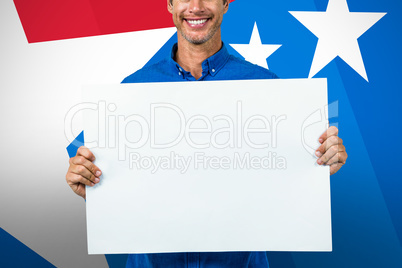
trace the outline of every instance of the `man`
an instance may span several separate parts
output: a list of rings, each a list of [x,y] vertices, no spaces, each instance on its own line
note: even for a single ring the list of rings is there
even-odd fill
[[[157,64],[142,69],[124,79],[122,83],[154,82],[223,80],[264,79],[277,78],[275,74],[263,68],[229,55],[221,39],[221,25],[224,14],[229,10],[229,0],[167,0],[168,10],[172,15],[174,23],[178,31],[178,41],[173,48],[170,56]],[[215,253],[178,253],[156,254],[137,254],[129,255],[126,267],[269,267],[265,252],[219,252]],[[75,193],[85,198],[85,185],[92,186],[100,182],[101,170],[92,163],[96,158],[86,147],[80,147],[76,156],[70,159],[70,165],[66,177],[68,183]],[[341,139],[337,136],[338,128],[330,127],[319,139],[321,146],[315,151],[318,158],[317,163],[321,165],[330,165],[331,174],[336,173],[346,161],[347,155]]]

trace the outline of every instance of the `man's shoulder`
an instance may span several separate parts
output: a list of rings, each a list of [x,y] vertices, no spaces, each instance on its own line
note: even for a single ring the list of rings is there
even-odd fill
[[[260,66],[239,58],[233,55],[229,55],[228,61],[225,67],[226,71],[234,72],[235,73],[242,79],[274,79],[279,77],[274,73],[267,69]]]
[[[123,83],[136,83],[157,82],[164,82],[163,80],[159,81],[166,72],[166,67],[168,63],[168,59],[164,59],[156,63],[145,66],[125,78],[122,82]]]

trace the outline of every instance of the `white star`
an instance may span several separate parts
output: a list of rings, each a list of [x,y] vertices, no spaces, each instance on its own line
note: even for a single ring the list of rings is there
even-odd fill
[[[281,45],[270,45],[262,44],[256,23],[255,23],[252,34],[249,44],[229,44],[248,61],[252,63],[268,69],[268,65],[266,59],[274,53],[277,49],[281,47]]]
[[[346,0],[329,0],[328,6],[326,12],[289,12],[316,36],[319,38],[309,76],[309,78],[314,76],[335,58],[338,56],[343,60],[367,81],[368,79],[357,39],[362,35],[384,16],[387,13],[372,13],[350,12]]]

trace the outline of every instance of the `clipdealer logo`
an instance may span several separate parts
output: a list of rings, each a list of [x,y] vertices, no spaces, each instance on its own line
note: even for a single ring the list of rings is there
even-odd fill
[[[178,105],[171,103],[150,103],[148,113],[125,115],[118,114],[118,107],[114,104],[100,101],[96,103],[81,103],[76,105],[69,110],[65,118],[65,132],[67,139],[74,140],[72,127],[75,116],[84,111],[88,113],[97,113],[97,139],[84,141],[87,148],[104,148],[117,149],[117,160],[122,161],[127,161],[131,169],[146,170],[155,173],[159,170],[176,170],[183,174],[190,168],[199,169],[287,169],[286,157],[278,155],[275,151],[278,145],[278,129],[287,121],[287,114],[265,116],[261,114],[245,115],[242,101],[237,101],[231,114],[223,114],[209,115],[197,114],[189,116]],[[170,134],[175,133],[167,138],[165,134],[160,133],[160,129],[169,130]],[[208,153],[224,150],[229,153],[213,155]],[[141,153],[143,148],[147,148],[147,152],[156,152],[145,155]],[[172,123],[166,122],[166,114],[170,115]],[[256,150],[264,153],[256,155],[251,154]],[[185,153],[177,148],[188,148]],[[133,139],[133,128],[136,134]],[[160,155],[161,150],[164,154]]]

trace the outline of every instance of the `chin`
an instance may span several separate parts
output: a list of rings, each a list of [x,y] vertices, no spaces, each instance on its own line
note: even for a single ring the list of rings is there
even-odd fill
[[[197,37],[191,36],[181,31],[180,32],[180,33],[184,39],[188,41],[188,42],[196,45],[200,45],[205,43],[211,39],[214,36],[215,32],[207,34],[208,35],[203,36],[199,36]]]
[[[210,39],[186,39],[187,41],[191,43],[196,45],[200,45],[205,43]]]

